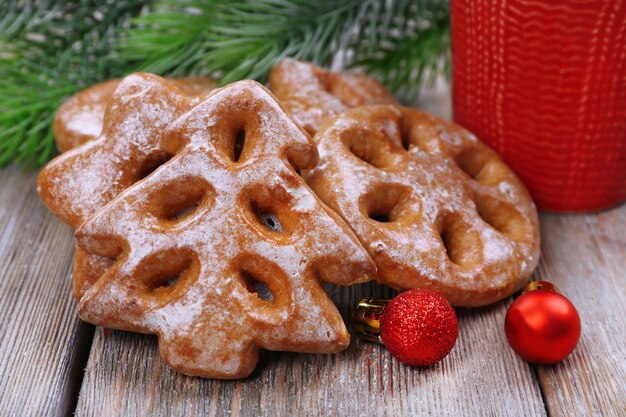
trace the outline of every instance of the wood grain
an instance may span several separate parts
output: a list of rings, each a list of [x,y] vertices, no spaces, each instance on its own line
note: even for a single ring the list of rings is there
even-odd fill
[[[32,173],[25,173],[14,167],[0,171],[0,292],[0,414],[10,416],[45,416],[68,415],[73,411],[79,382],[82,376],[81,349],[85,343],[89,344],[92,336],[91,328],[78,320],[75,313],[75,304],[71,294],[70,274],[71,270],[72,238],[70,229],[51,216],[40,202],[34,186],[36,175]]]
[[[539,367],[538,373],[551,416],[626,416],[626,205],[598,214],[580,215],[543,215],[541,219],[543,240],[543,261],[538,269],[537,276],[555,283],[577,308],[582,320],[582,335],[578,346],[572,355],[563,362],[553,366]]]
[[[97,329],[77,409],[76,416],[150,415],[167,416],[200,415],[269,416],[332,415],[394,416],[407,415],[457,415],[540,416],[545,414],[539,387],[529,366],[510,353],[501,330],[507,303],[501,303],[489,308],[459,311],[461,332],[456,347],[443,362],[431,368],[417,369],[405,366],[395,360],[380,346],[353,340],[347,351],[337,355],[314,355],[268,352],[253,377],[240,381],[218,381],[187,377],[168,369],[158,356],[155,337]],[[357,300],[364,295],[391,296],[391,292],[376,284],[367,284],[350,288],[326,287],[346,319]]]

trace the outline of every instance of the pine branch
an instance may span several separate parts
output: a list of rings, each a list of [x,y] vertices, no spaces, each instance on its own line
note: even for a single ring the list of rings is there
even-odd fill
[[[42,165],[54,155],[55,151],[52,124],[55,110],[68,96],[94,83],[125,73],[125,69],[110,63],[108,55],[116,33],[114,29],[127,20],[128,15],[138,14],[145,2],[136,0],[125,0],[103,5],[101,1],[93,0],[77,2],[61,1],[9,1],[0,4],[0,16],[5,16],[0,22],[0,105],[0,167],[16,160],[26,166]]]
[[[356,59],[351,66],[360,68],[381,81],[402,100],[414,102],[424,84],[431,87],[440,74],[448,74],[450,61],[449,14],[447,1],[433,1],[426,7],[416,4],[410,15],[416,19],[403,22],[403,32],[384,38],[375,51],[365,50],[371,45],[357,45]]]
[[[15,160],[27,166],[44,164],[54,153],[52,122],[54,111],[67,96],[94,83],[139,70],[165,75],[209,74],[218,77],[223,84],[245,78],[265,80],[270,69],[283,57],[309,60],[328,67],[340,55],[344,66],[361,67],[377,76],[393,90],[415,95],[427,74],[435,74],[446,69],[448,40],[447,2],[443,0],[180,0],[158,0],[149,8],[150,0],[81,0],[6,0],[0,3],[0,166]]]
[[[273,65],[284,56],[313,60],[321,64],[329,64],[334,53],[331,43],[338,38],[341,30],[350,26],[350,16],[359,8],[360,0],[343,2],[324,0],[313,2],[306,0],[263,0],[252,2],[241,0],[228,2],[192,1],[163,1],[160,8],[133,21],[135,26],[128,31],[120,47],[120,59],[135,63],[136,68],[158,73],[181,74],[197,71],[217,75],[225,83],[244,78],[263,80]]]
[[[140,70],[178,75],[195,72],[212,74],[221,80],[223,84],[244,78],[251,78],[264,82],[269,71],[280,59],[286,56],[315,62],[320,65],[329,66],[339,51],[344,52],[344,66],[360,66],[370,69],[397,92],[399,83],[406,81],[421,83],[423,72],[438,72],[446,61],[445,56],[447,45],[447,2],[443,0],[320,0],[313,2],[306,0],[259,0],[252,2],[244,0],[228,1],[164,0],[153,11],[132,21],[133,27],[126,31],[118,49],[118,58]],[[396,69],[384,62],[387,57],[393,57],[401,68]],[[414,74],[407,74],[405,68],[415,68]]]

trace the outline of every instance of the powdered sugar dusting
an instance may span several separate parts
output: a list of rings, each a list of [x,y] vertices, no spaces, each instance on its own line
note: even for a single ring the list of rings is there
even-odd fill
[[[40,193],[47,206],[64,221],[72,226],[76,227],[123,190],[139,179],[137,173],[145,162],[163,154],[158,139],[163,128],[173,121],[197,102],[198,97],[186,97],[170,87],[164,79],[150,74],[132,74],[122,80],[117,87],[105,111],[104,124],[101,136],[97,139],[62,155],[43,168],[39,184],[47,188],[46,193]]]
[[[327,120],[349,108],[369,104],[381,104],[396,103],[395,99],[381,84],[361,73],[338,73],[327,71],[310,63],[288,59],[284,59],[272,71],[270,75],[270,85],[272,90],[281,101],[286,110],[313,136]]]
[[[104,113],[103,108],[99,108],[93,109],[92,106],[87,106],[83,105],[79,110],[83,117],[70,119],[67,124],[67,128],[76,132],[81,135],[97,137],[101,131]]]
[[[508,200],[511,201],[515,202],[517,199],[517,193],[514,187],[510,183],[506,181],[503,181],[498,184],[498,189],[501,194],[505,195]]]
[[[487,147],[458,127],[450,127],[444,122],[410,109],[399,110],[390,106],[370,106],[348,111],[334,119],[316,136],[321,160],[319,167],[303,172],[303,176],[320,197],[344,218],[367,248],[379,267],[378,280],[397,288],[416,288],[425,287],[438,289],[454,304],[468,306],[482,305],[508,296],[528,279],[538,260],[539,244],[537,216],[532,202],[513,173],[507,170],[504,180],[492,186],[474,181],[455,164],[454,156],[469,148],[483,153],[486,158],[498,158]],[[438,133],[438,140],[445,145],[431,146],[432,152],[413,145],[407,152],[398,144],[389,151],[380,146],[377,151],[392,153],[387,157],[388,165],[378,168],[357,157],[340,139],[352,131],[361,139],[384,143],[384,137],[396,139],[401,122],[405,131],[412,132],[411,143],[420,143],[425,136],[431,142],[433,131]],[[475,201],[479,199],[501,202],[517,211],[525,229],[523,238],[516,240],[496,229],[479,216]],[[367,216],[367,204],[390,205],[397,218],[382,223]],[[446,239],[465,242],[460,246],[464,254],[455,253],[458,265],[451,260],[441,233],[447,233]],[[395,199],[384,193],[377,194],[372,190],[403,189],[401,196]],[[425,128],[415,128],[421,123]]]
[[[136,328],[159,334],[161,347],[169,362],[178,369],[189,373],[218,377],[240,377],[250,372],[257,358],[249,353],[258,346],[272,350],[331,352],[344,348],[349,336],[338,312],[317,281],[317,274],[327,281],[345,285],[361,281],[374,271],[374,264],[347,226],[335,220],[294,171],[303,165],[286,158],[295,148],[301,153],[297,159],[304,165],[317,156],[313,143],[293,124],[263,87],[253,82],[240,82],[220,90],[172,124],[163,134],[164,144],[173,145],[176,138],[185,137],[185,143],[176,156],[143,181],[128,189],[83,225],[77,233],[80,243],[92,252],[101,253],[111,236],[122,239],[127,247],[122,261],[82,298],[80,305],[81,317],[93,322],[120,328]],[[160,298],[151,297],[148,290],[136,291],[138,283],[150,281],[143,263],[161,253],[167,258],[179,253],[191,253],[200,266],[199,273]],[[212,127],[203,122],[219,116],[235,99],[259,111],[259,127],[251,133],[238,164],[228,161],[220,142],[230,130],[219,118]],[[167,203],[169,186],[191,181],[206,183],[206,197],[191,214],[174,223],[166,222],[148,209],[147,203],[157,198]],[[277,208],[276,213],[292,220],[291,227],[280,232],[270,231],[264,226],[251,206],[251,201],[280,202],[285,210]],[[242,272],[264,281],[276,291],[274,302],[263,301],[244,284]],[[177,350],[183,344],[194,349]]]

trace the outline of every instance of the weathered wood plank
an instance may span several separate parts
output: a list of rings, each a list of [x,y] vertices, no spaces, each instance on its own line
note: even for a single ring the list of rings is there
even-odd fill
[[[337,355],[311,355],[268,352],[253,377],[240,381],[217,381],[183,376],[166,367],[156,353],[155,337],[97,329],[77,409],[76,416],[151,415],[167,416],[188,415],[349,415],[386,416],[409,415],[513,415],[535,416],[546,415],[540,392],[531,368],[512,354],[507,347],[501,328],[507,304],[500,303],[488,308],[459,311],[461,333],[457,346],[441,364],[428,369],[416,369],[404,366],[378,346],[353,339],[348,351]],[[374,283],[352,288],[328,288],[345,319],[360,296],[389,296],[391,292]]]
[[[538,373],[551,416],[626,416],[626,205],[598,214],[580,215],[542,215],[543,259],[537,274],[538,278],[552,281],[572,301],[579,311],[582,323],[582,334],[578,347],[570,357],[560,364],[538,368]]]
[[[0,170],[0,393],[0,415],[15,416],[53,416],[70,414],[74,407],[82,373],[82,368],[93,333],[90,327],[78,320],[75,313],[75,304],[71,294],[70,272],[73,248],[72,235],[70,229],[50,215],[39,200],[35,188],[35,173],[24,173],[15,167]]]

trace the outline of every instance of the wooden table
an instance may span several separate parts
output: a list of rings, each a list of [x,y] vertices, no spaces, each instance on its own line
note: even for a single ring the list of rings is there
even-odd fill
[[[554,282],[579,309],[584,329],[577,350],[562,363],[551,366],[532,366],[520,359],[508,346],[503,331],[503,320],[511,299],[480,309],[458,309],[460,332],[456,346],[445,360],[429,369],[410,369],[392,358],[384,348],[354,339],[347,351],[336,355],[315,355],[267,352],[252,377],[239,381],[217,381],[183,376],[166,367],[157,354],[156,337],[95,328],[80,321],[76,315],[76,305],[71,293],[73,238],[71,230],[51,215],[38,199],[35,187],[36,174],[11,167],[0,171],[0,402],[0,415],[5,416],[135,416],[248,415],[419,416],[626,416],[626,205],[596,214],[576,215],[542,214],[542,260],[534,276]],[[364,296],[391,296],[393,292],[372,283],[348,288],[326,287],[346,320],[357,300]],[[421,106],[449,116],[449,98],[425,96]]]

